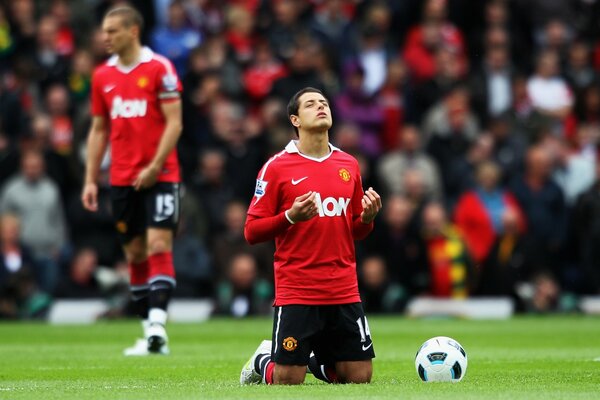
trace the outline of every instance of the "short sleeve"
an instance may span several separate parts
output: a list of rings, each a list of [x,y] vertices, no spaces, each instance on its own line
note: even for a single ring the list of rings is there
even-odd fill
[[[254,194],[247,214],[259,217],[267,217],[276,215],[278,211],[279,194],[276,169],[269,160],[258,173]]]
[[[104,116],[108,115],[108,111],[103,94],[99,74],[95,71],[92,77],[91,92],[91,116]]]
[[[157,90],[157,96],[161,102],[168,101],[172,101],[180,98],[180,94],[182,90],[182,85],[180,80],[173,65],[169,60],[162,56],[157,55],[156,58],[160,66],[157,75],[157,82],[156,86]]]

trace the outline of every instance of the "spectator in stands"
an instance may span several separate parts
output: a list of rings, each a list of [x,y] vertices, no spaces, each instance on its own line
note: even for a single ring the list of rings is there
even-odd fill
[[[508,207],[501,216],[501,227],[488,255],[479,267],[480,273],[476,294],[483,296],[508,296],[517,302],[517,310],[521,309],[517,285],[528,280],[528,267],[524,249],[522,222],[522,217],[517,210]]]
[[[169,5],[167,12],[167,22],[165,27],[160,26],[154,29],[150,36],[151,47],[157,52],[164,55],[172,61],[176,69],[179,76],[184,76],[187,66],[187,60],[192,49],[198,46],[202,42],[202,37],[198,31],[187,26],[186,19],[186,12],[184,6],[184,2],[180,0],[172,0]]]
[[[399,132],[400,141],[400,146],[398,150],[389,153],[380,158],[378,162],[377,169],[379,181],[383,184],[383,192],[389,194],[396,194],[405,193],[405,186],[403,181],[404,173],[407,169],[419,170],[423,179],[427,198],[440,200],[442,197],[442,191],[441,180],[437,165],[430,156],[423,152],[421,145],[421,141],[418,129],[415,125],[405,125]]]
[[[423,123],[428,117],[428,112],[453,91],[462,81],[464,72],[461,68],[460,61],[455,49],[451,47],[439,47],[434,54],[434,58],[436,67],[436,71],[434,75],[419,85],[415,87],[414,91],[409,119],[413,122],[419,124]]]
[[[398,133],[403,126],[406,116],[407,68],[403,61],[399,58],[393,58],[388,61],[386,78],[382,87],[377,94],[377,100],[384,113],[381,135],[381,143],[383,152],[387,152],[397,150],[400,146],[401,141]]]
[[[562,124],[563,121],[571,111],[574,102],[574,98],[571,90],[564,79],[559,76],[560,69],[558,56],[556,52],[549,50],[545,50],[538,56],[535,73],[529,79],[527,83],[527,93],[535,110],[548,119],[552,125],[557,134],[561,134]]]
[[[461,58],[462,69],[464,72],[466,63],[464,38],[461,32],[447,18],[447,5],[446,1],[434,0],[428,0],[423,3],[423,11],[421,23],[411,28],[407,35],[403,50],[403,55],[412,74],[416,82],[423,82],[433,77],[437,70],[435,59],[435,51],[441,47],[448,47],[453,49]]]
[[[364,259],[358,267],[359,289],[364,310],[370,314],[387,313],[397,313],[402,311],[407,300],[408,295],[405,289],[395,281],[388,278],[387,272],[387,268],[384,258],[377,256],[371,256]]]
[[[526,140],[524,136],[519,134],[511,122],[511,118],[508,112],[490,119],[487,125],[487,130],[493,142],[493,154],[492,159],[497,163],[501,170],[502,180],[503,185],[509,182],[523,169],[523,160],[526,149]]]
[[[440,203],[429,203],[423,211],[422,234],[426,244],[428,265],[429,272],[428,277],[427,293],[432,296],[446,298],[465,298],[469,296],[475,281],[474,270],[470,256],[461,236],[454,226],[449,221],[445,210]]]
[[[570,87],[573,89],[576,97],[580,95],[586,88],[596,83],[598,79],[598,76],[591,63],[591,53],[588,44],[581,40],[577,40],[572,43],[568,49],[568,56],[567,63],[564,69],[564,74]]]
[[[253,101],[259,102],[263,101],[270,92],[274,81],[286,75],[286,70],[283,64],[277,59],[276,59],[268,42],[264,41],[258,43],[254,49],[253,56],[243,75],[245,91]]]
[[[56,18],[50,15],[46,15],[41,18],[38,25],[36,37],[36,47],[33,56],[33,61],[35,68],[35,79],[43,92],[53,83],[66,83],[69,65],[68,59],[60,53],[57,45],[58,25]]]
[[[487,259],[498,236],[502,233],[503,225],[503,217],[509,209],[516,215],[519,235],[525,231],[525,221],[519,206],[514,196],[500,185],[501,177],[501,172],[497,164],[491,161],[484,161],[476,166],[475,187],[461,195],[455,208],[453,218],[457,228],[461,232],[473,261],[477,266]]]
[[[595,167],[596,175],[596,179],[594,184],[578,198],[574,208],[573,217],[573,242],[575,246],[576,259],[581,267],[583,276],[583,285],[582,292],[592,294],[600,294],[600,246],[598,246],[600,237],[600,159],[597,157]]]
[[[360,141],[363,152],[372,157],[375,157],[381,153],[381,138],[380,136],[383,125],[384,117],[384,111],[381,105],[375,101],[376,96],[365,91],[364,87],[365,73],[361,65],[357,63],[346,66],[345,78],[346,86],[335,99],[335,108],[340,118],[345,121],[349,121],[357,125],[360,130]]]
[[[485,48],[484,60],[479,70],[472,75],[470,84],[471,100],[474,111],[476,112],[480,121],[485,125],[490,119],[498,116],[508,111],[512,103],[512,83],[514,75],[514,71],[511,63],[509,49],[508,34],[503,30],[499,28],[498,34],[503,35],[504,39],[501,43],[494,43],[490,40],[487,41]]]
[[[245,66],[249,63],[253,56],[257,39],[258,38],[254,35],[255,15],[242,5],[230,4],[226,9],[226,21],[227,25],[225,35],[230,48],[233,52],[233,56],[237,63]]]
[[[316,9],[310,24],[310,28],[317,38],[323,45],[325,52],[332,54],[334,59],[339,60],[342,56],[350,41],[350,36],[351,29],[354,25],[347,15],[344,11],[344,2],[341,0],[325,0],[320,7]]]
[[[568,218],[564,195],[561,189],[551,178],[552,168],[550,156],[544,148],[538,145],[530,148],[527,153],[525,170],[523,174],[515,179],[510,183],[509,188],[516,198],[527,219],[528,233],[526,237],[526,249],[527,259],[531,261],[531,268],[534,272],[542,268],[549,268],[560,277],[561,263],[563,259],[563,249],[567,227]]]
[[[103,297],[102,291],[96,276],[98,265],[98,257],[95,251],[90,248],[83,248],[76,253],[69,267],[67,274],[60,281],[55,292],[56,298],[96,298]]]
[[[203,208],[203,212],[208,218],[208,231],[213,235],[224,230],[225,205],[234,198],[233,188],[227,180],[226,171],[226,155],[221,151],[214,148],[204,150],[200,156],[198,174],[194,177],[193,182],[190,188],[198,199]],[[211,245],[211,240],[209,236],[209,245]]]
[[[20,173],[5,184],[0,195],[0,212],[11,212],[19,216],[22,222],[21,240],[31,248],[39,264],[43,275],[40,281],[42,289],[51,294],[56,287],[59,270],[59,260],[67,245],[67,230],[63,207],[58,188],[55,183],[45,175],[45,163],[41,153],[34,150],[23,153]]]
[[[324,86],[316,72],[314,60],[313,61],[311,51],[313,44],[313,39],[306,35],[298,35],[293,38],[293,42],[289,44],[289,48],[286,50],[288,75],[275,80],[270,95],[282,101],[287,102],[296,92],[305,87],[314,87],[320,90],[324,90]],[[296,0],[282,0],[275,3],[277,4],[290,3],[296,3]]]
[[[245,201],[232,200],[226,205],[225,212],[225,230],[214,238],[211,252],[214,256],[216,277],[222,279],[226,277],[228,272],[227,268],[230,264],[232,258],[241,253],[247,253],[252,255],[256,261],[257,273],[260,278],[272,280],[273,273],[272,269],[274,248],[272,243],[261,243],[257,245],[250,246],[247,242],[244,236],[244,226],[246,218],[247,204]]]
[[[427,264],[425,244],[420,235],[418,227],[421,209],[417,207],[407,198],[401,195],[390,195],[387,199],[383,210],[382,219],[376,224],[373,232],[364,242],[365,253],[369,256],[381,257],[386,268],[385,275],[389,281],[399,284],[408,294],[413,295],[423,292],[427,282],[428,270],[425,268]]]
[[[45,293],[39,290],[39,268],[27,246],[20,241],[20,220],[18,216],[8,213],[0,214],[0,319],[29,318],[43,317],[49,305],[50,299]]]
[[[242,317],[259,314],[265,314],[270,310],[273,294],[272,284],[258,277],[256,261],[252,255],[245,253],[240,253],[232,258],[228,267],[227,280],[222,280],[218,288],[217,299],[217,308],[218,312],[237,317]]]
[[[596,178],[595,171],[595,155],[578,151],[563,137],[547,136],[542,143],[546,152],[551,156],[553,167],[552,179],[558,184],[563,193],[566,205],[570,209],[573,205],[578,197],[592,186]]]

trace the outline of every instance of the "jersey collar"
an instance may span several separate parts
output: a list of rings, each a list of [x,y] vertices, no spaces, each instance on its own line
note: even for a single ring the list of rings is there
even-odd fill
[[[129,73],[139,65],[142,63],[150,62],[152,59],[154,54],[152,50],[147,46],[143,46],[140,53],[140,58],[138,62],[126,67],[123,66],[118,63],[119,59],[117,54],[112,55],[108,60],[107,63],[108,66],[115,67],[121,71],[125,73]]]
[[[320,158],[313,157],[305,155],[300,152],[297,147],[297,140],[291,140],[285,148],[286,152],[291,154],[296,153],[305,158],[313,161],[322,162],[329,158],[334,151],[341,151],[340,149],[334,146],[330,143],[327,143],[330,149],[330,153]]]

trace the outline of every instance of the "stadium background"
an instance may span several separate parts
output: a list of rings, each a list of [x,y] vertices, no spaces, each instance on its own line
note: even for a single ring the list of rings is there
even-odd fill
[[[294,136],[285,114],[285,104],[294,92],[307,85],[323,89],[334,109],[333,143],[360,159],[365,186],[372,186],[383,195],[384,208],[369,239],[357,245],[359,278],[367,312],[401,313],[409,300],[426,294],[448,299],[478,296],[510,296],[520,311],[537,313],[577,311],[579,297],[600,290],[600,257],[596,254],[600,231],[600,200],[597,195],[597,150],[600,137],[600,2],[592,0],[429,1],[253,0],[242,1],[182,0],[131,1],[145,17],[144,43],[173,60],[183,82],[184,131],[178,146],[185,185],[181,224],[173,252],[178,279],[177,297],[215,299],[215,313],[240,316],[269,313],[272,293],[272,245],[247,246],[243,237],[244,216],[259,167]],[[80,203],[85,141],[89,124],[89,88],[92,69],[106,58],[99,26],[103,13],[120,1],[8,0],[0,4],[0,319],[43,319],[54,299],[104,297],[112,307],[103,317],[112,318],[128,315],[126,271],[110,216],[105,160],[98,214],[85,212]]]

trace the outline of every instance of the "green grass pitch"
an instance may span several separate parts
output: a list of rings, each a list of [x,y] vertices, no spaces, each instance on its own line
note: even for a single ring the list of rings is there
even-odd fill
[[[55,326],[27,323],[0,323],[0,399],[329,399],[569,399],[600,399],[600,363],[593,359],[600,357],[600,318],[579,316],[559,317],[518,317],[508,321],[475,321],[442,319],[414,320],[398,317],[370,317],[370,325],[377,355],[374,361],[374,377],[371,385],[327,385],[308,376],[305,385],[294,387],[269,387],[262,385],[241,388],[238,382],[240,369],[259,342],[271,332],[271,322],[268,318],[242,320],[214,319],[202,324],[169,324],[172,355],[165,357],[124,358],[121,354],[122,349],[131,344],[139,331],[139,325],[133,321],[100,323],[90,326]],[[420,382],[414,368],[414,353],[427,338],[439,335],[452,336],[465,347],[469,360],[467,374],[463,381],[457,384]]]

